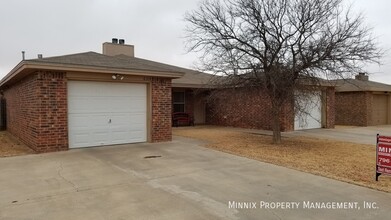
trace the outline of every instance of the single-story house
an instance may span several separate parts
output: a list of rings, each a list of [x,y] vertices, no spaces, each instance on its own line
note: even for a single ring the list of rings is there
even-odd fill
[[[21,61],[13,70],[0,81],[0,88],[6,101],[7,115],[7,130],[19,138],[30,147],[38,152],[44,152],[64,150],[71,148],[127,143],[171,141],[171,79],[182,77],[184,73],[165,68],[154,62],[134,57],[134,47],[117,41],[103,44],[103,54],[91,52],[46,58],[41,58]]]
[[[235,91],[214,88],[209,82],[213,77],[209,74],[143,59],[135,57],[134,46],[125,44],[124,40],[113,39],[111,43],[103,43],[103,53],[89,52],[53,57],[23,60],[0,81],[1,95],[6,104],[6,129],[37,152],[46,152],[66,150],[73,148],[144,142],[155,142],[170,141],[172,137],[172,112],[186,112],[193,116],[195,124],[207,124],[250,128],[271,129],[270,107],[263,94],[252,94],[247,90],[236,89]],[[286,131],[309,128],[334,127],[334,87],[326,87],[321,88],[312,98],[313,105],[309,111],[310,115],[303,120],[307,123],[299,123],[304,119],[295,117],[292,105],[288,103],[284,115],[282,129]]]
[[[391,124],[391,85],[370,81],[368,76],[364,73],[360,73],[353,79],[339,80],[335,81],[336,87],[335,103],[336,119],[335,123],[339,125],[367,126]]]

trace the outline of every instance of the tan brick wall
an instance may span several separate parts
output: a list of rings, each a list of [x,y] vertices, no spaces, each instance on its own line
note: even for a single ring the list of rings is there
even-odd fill
[[[340,125],[367,126],[371,124],[371,112],[372,94],[368,92],[338,92],[335,96],[335,124]]]
[[[150,79],[151,83],[151,89],[152,109],[151,142],[163,142],[172,140],[172,124],[171,119],[172,121],[171,115],[172,109],[171,111],[172,106],[171,83],[171,79],[157,78]]]
[[[35,72],[4,91],[4,95],[7,101],[7,130],[18,137],[27,145],[38,152],[44,152],[59,151],[68,149],[67,120],[66,82],[65,73],[57,72]]]

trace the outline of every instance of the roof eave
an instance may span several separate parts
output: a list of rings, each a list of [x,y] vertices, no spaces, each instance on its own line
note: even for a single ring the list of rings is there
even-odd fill
[[[175,88],[189,88],[206,89],[212,89],[217,87],[217,86],[209,84],[199,84],[183,83],[172,83],[172,87]]]
[[[19,65],[17,65],[5,76],[0,80],[0,88],[7,82],[20,72],[21,72],[26,62],[27,61],[22,61],[17,64]]]
[[[336,92],[380,92],[391,93],[391,88],[390,90],[378,89],[337,89]]]
[[[169,78],[173,79],[182,77],[185,73],[177,72],[155,71],[131,69],[110,68],[106,67],[86,66],[77,65],[61,64],[40,63],[29,61],[22,61],[5,76],[0,82],[0,87],[1,87],[21,73],[28,70],[50,70],[72,72],[86,72],[101,73],[116,74],[133,75],[153,77],[160,77]]]

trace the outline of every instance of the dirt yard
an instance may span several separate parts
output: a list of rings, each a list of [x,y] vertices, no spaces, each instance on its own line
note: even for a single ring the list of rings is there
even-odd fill
[[[280,145],[272,145],[272,136],[264,135],[252,134],[219,127],[205,126],[200,127],[173,128],[173,134],[175,135],[203,140],[208,142],[207,147],[221,151],[257,160],[282,166],[314,174],[331,178],[387,192],[391,192],[391,177],[383,175],[379,177],[379,182],[374,181],[375,173],[375,161],[376,159],[375,146],[328,140],[303,137],[295,137],[283,138],[283,143]]]
[[[0,158],[3,157],[17,156],[20,155],[32,154],[35,152],[19,141],[14,137],[12,135],[5,131],[1,131],[0,134]]]

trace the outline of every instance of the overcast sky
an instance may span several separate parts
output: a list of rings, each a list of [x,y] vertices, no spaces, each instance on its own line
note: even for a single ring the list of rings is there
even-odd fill
[[[135,56],[184,67],[192,67],[196,61],[196,54],[186,54],[183,41],[185,23],[182,16],[189,10],[195,9],[199,0],[0,0],[0,78],[7,74],[10,70],[20,62],[22,57],[21,51],[26,51],[26,59],[36,58],[39,53],[45,57],[62,55],[90,51],[101,52],[101,46],[103,42],[110,42],[113,37],[125,39],[127,44],[135,45]],[[346,0],[354,3],[354,10],[361,11],[365,14],[367,24],[373,28],[373,34],[377,36],[381,47],[389,50],[382,61],[384,65],[380,66],[376,65],[368,66],[367,71],[371,73],[370,78],[372,80],[391,84],[391,0]]]

